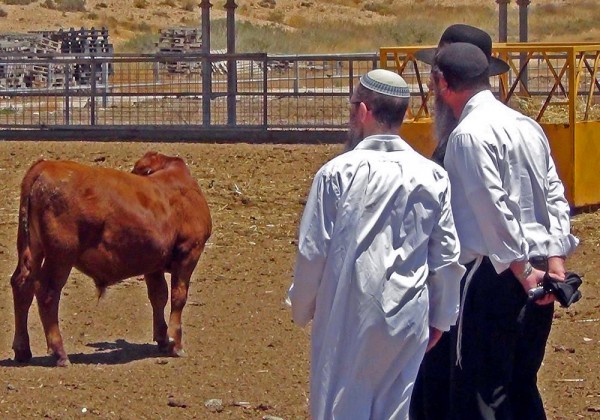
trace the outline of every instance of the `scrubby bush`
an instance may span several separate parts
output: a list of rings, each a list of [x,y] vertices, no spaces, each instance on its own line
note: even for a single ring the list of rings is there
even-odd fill
[[[147,32],[137,35],[120,46],[119,50],[124,52],[141,53],[153,53],[157,51],[156,44],[158,41],[158,35]]]
[[[65,12],[86,12],[86,4],[85,0],[56,0],[56,9]]]
[[[28,5],[38,0],[2,0],[3,3],[9,5]]]
[[[196,4],[194,0],[184,0],[181,7],[182,7],[183,10],[188,11],[193,11],[196,5]]]

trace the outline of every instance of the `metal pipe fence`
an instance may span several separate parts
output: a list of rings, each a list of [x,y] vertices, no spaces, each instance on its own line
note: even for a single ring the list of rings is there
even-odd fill
[[[223,54],[163,54],[148,55],[83,56],[75,55],[64,57],[36,55],[0,57],[0,127],[4,135],[25,130],[59,131],[76,133],[84,129],[113,133],[117,130],[150,129],[158,135],[162,132],[183,130],[187,133],[223,129],[231,131],[258,130],[345,130],[348,117],[348,99],[359,76],[378,66],[378,54],[312,55]],[[231,68],[236,74],[234,87],[228,85]],[[236,66],[227,66],[233,60]]]
[[[590,43],[572,44],[518,43],[495,45],[494,53],[504,59],[509,65],[510,69],[507,73],[490,78],[491,88],[499,99],[540,122],[564,123],[572,124],[578,121],[600,121],[600,45]],[[427,82],[429,78],[430,66],[416,60],[414,53],[422,47],[397,47],[395,48],[381,48],[380,53],[380,67],[394,70],[403,76],[411,86],[414,97],[408,119],[415,121],[431,117],[432,95],[427,86]]]
[[[419,47],[382,48],[378,53],[354,54],[294,55],[203,53],[163,53],[148,55],[95,55],[73,54],[60,56],[25,54],[0,56],[0,135],[4,138],[74,138],[162,140],[166,138],[195,140],[270,141],[286,138],[297,142],[301,131],[303,141],[339,141],[349,118],[348,98],[361,75],[374,68],[380,67],[396,69],[411,86],[412,97],[407,120],[430,117],[431,94],[428,90],[429,66],[414,59],[414,53]],[[530,107],[538,120],[550,114],[547,109],[551,105],[558,116],[568,121],[569,112],[560,112],[561,108],[581,98],[585,99],[584,119],[591,119],[596,111],[600,89],[599,54],[596,46],[577,47],[571,58],[568,53],[575,47],[531,45],[507,45],[496,49],[512,66],[506,75],[490,78],[496,94],[516,107]],[[516,63],[523,51],[528,53],[526,79]],[[577,93],[568,87],[572,85],[578,87]]]

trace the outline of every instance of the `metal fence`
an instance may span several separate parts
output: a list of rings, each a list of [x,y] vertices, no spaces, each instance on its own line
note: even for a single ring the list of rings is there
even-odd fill
[[[492,90],[500,100],[540,122],[570,124],[580,121],[600,121],[600,44],[586,43],[558,44],[534,43],[499,44],[494,47],[494,54],[505,60],[509,65],[510,69],[507,73],[490,78]],[[428,89],[427,82],[429,78],[430,66],[416,60],[414,54],[419,47],[398,47],[394,48],[381,48],[380,53],[380,66],[397,71],[411,84],[414,95],[412,109],[418,104],[416,112],[409,113],[409,119],[416,120],[431,117],[431,93]]]
[[[3,137],[35,138],[96,136],[118,139],[122,137],[157,137],[214,138],[219,135],[234,140],[250,135],[256,140],[273,138],[273,134],[300,130],[318,133],[315,140],[324,140],[323,133],[330,133],[339,140],[339,131],[345,129],[348,118],[348,99],[359,76],[378,65],[378,54],[315,55],[220,54],[198,54],[168,54],[97,56],[72,55],[65,57],[36,55],[4,57],[0,59],[0,127]]]
[[[284,141],[340,141],[349,116],[348,99],[360,75],[376,67],[395,69],[410,83],[412,95],[408,121],[430,117],[431,94],[427,88],[429,66],[414,59],[414,53],[419,47],[381,48],[380,53],[366,54],[292,55],[173,53],[146,55],[88,55],[48,56],[32,54],[0,57],[0,134],[1,138],[38,139],[60,138],[118,140],[135,140]],[[504,45],[495,47],[495,52],[509,62],[511,69],[506,75],[491,78],[492,89],[500,98],[540,121],[551,117],[556,122],[572,123],[582,115],[584,120],[596,119],[598,112],[600,45],[550,46],[544,44]]]

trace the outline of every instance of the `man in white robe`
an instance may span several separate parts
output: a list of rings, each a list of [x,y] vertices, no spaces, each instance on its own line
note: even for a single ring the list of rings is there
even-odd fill
[[[351,97],[350,133],[346,152],[325,164],[315,176],[300,225],[298,252],[293,284],[288,292],[295,324],[305,327],[312,319],[312,334],[310,388],[310,411],[313,420],[328,419],[406,419],[414,381],[423,355],[457,319],[459,300],[459,283],[465,269],[458,263],[459,246],[450,205],[450,185],[444,169],[415,152],[398,134],[410,97],[407,83],[396,73],[379,69],[362,76]]]

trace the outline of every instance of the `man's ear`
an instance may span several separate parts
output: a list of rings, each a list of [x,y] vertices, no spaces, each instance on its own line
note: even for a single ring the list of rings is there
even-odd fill
[[[356,112],[356,117],[360,122],[364,122],[370,113],[370,112],[365,103],[361,101],[358,105],[357,114]]]
[[[443,74],[440,74],[439,81],[439,89],[442,94],[444,94],[448,92],[449,88],[448,83]]]

